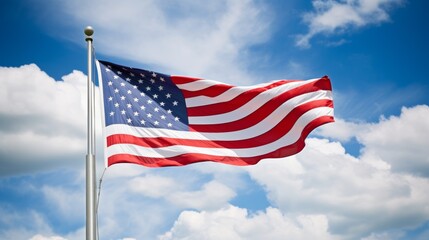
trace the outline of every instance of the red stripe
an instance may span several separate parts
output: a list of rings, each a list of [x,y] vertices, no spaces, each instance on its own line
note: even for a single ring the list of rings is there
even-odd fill
[[[242,106],[249,101],[261,93],[270,89],[291,82],[282,80],[261,88],[255,88],[240,94],[236,97],[230,101],[217,103],[202,106],[194,107],[187,108],[188,116],[207,116],[220,114],[232,111]],[[331,90],[331,85],[329,80],[326,76],[320,79],[306,84],[290,90],[282,94],[282,96],[289,96],[288,99],[298,95],[304,93],[320,90],[322,89],[327,90]]]
[[[188,77],[182,76],[170,76],[171,80],[177,85],[178,84],[183,84],[190,83],[196,81],[201,80],[201,78]]]
[[[278,149],[269,153],[253,157],[245,157],[241,158],[235,157],[215,156],[204,154],[199,154],[187,153],[175,157],[158,159],[160,158],[152,158],[127,154],[120,154],[114,155],[108,158],[108,166],[118,163],[132,163],[142,165],[149,167],[155,167],[178,166],[187,165],[192,163],[208,161],[219,162],[227,164],[241,166],[257,164],[261,160],[267,158],[280,158],[289,156],[299,152],[305,147],[305,139],[313,129],[321,125],[334,121],[333,116],[322,116],[311,121],[303,130],[299,139],[295,143]]]
[[[219,85],[214,85],[204,89],[196,91],[182,90],[181,90],[184,97],[187,98],[195,97],[200,96],[216,97],[217,96],[232,88],[233,88],[233,86],[224,84],[217,84]]]
[[[324,106],[332,106],[332,100],[317,100],[300,106],[294,109],[275,126],[271,129],[263,134],[252,138],[232,141],[221,141],[199,140],[160,137],[154,138],[142,138],[124,134],[116,134],[107,137],[107,147],[116,144],[131,144],[145,147],[156,148],[178,145],[193,146],[207,148],[232,148],[230,149],[249,148],[256,147],[268,144],[277,140],[289,132],[299,118],[306,112],[314,108]]]

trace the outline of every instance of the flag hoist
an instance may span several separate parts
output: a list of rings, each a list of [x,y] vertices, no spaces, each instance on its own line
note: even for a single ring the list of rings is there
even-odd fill
[[[88,76],[87,87],[87,144],[86,167],[86,240],[96,240],[96,229],[97,225],[96,220],[96,182],[95,139],[95,103],[94,99],[95,97],[94,84],[92,80],[92,61],[93,51],[92,42],[93,40],[92,36],[94,32],[92,27],[89,26],[85,28],[84,32],[86,36],[85,39],[87,43],[88,71],[87,76]]]

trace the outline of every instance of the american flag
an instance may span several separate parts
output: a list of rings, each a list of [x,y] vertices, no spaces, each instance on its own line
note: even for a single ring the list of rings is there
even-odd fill
[[[206,161],[211,161],[234,165],[250,165],[258,163],[261,159],[286,157],[300,152],[305,147],[305,139],[313,129],[323,124],[334,121],[331,85],[329,78],[325,77],[303,81],[295,80],[280,80],[253,86],[242,87],[234,86],[211,80],[179,76],[173,76],[119,65],[104,61],[97,61],[98,75],[103,98],[104,133],[106,140],[105,154],[108,166],[118,163],[133,163],[153,167],[177,166]]]

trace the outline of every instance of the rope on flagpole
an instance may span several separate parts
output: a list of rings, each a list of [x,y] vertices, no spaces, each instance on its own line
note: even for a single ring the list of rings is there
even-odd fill
[[[99,203],[101,194],[101,190],[102,182],[104,175],[107,169],[107,167],[105,167],[99,180],[98,189],[97,197],[96,208],[97,230],[97,239],[99,239],[99,230],[98,221],[99,213],[98,211],[99,207]]]

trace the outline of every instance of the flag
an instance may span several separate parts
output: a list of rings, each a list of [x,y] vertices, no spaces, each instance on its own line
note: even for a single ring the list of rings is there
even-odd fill
[[[133,163],[151,167],[178,166],[199,162],[210,161],[234,165],[253,165],[266,158],[280,158],[299,153],[305,146],[305,139],[312,130],[321,125],[333,121],[333,104],[330,79],[326,76],[320,78],[303,81],[295,80],[280,80],[252,86],[240,87],[222,83],[217,81],[181,76],[175,76],[119,65],[104,61],[96,61],[103,101],[104,119],[105,154],[108,166],[118,163]]]

